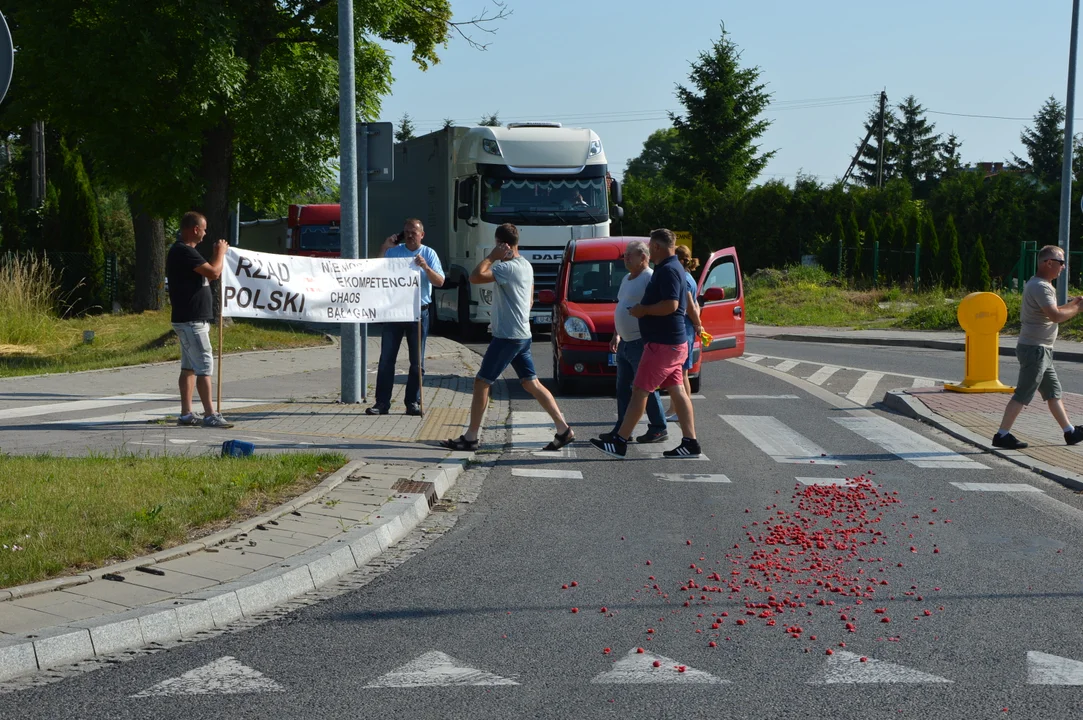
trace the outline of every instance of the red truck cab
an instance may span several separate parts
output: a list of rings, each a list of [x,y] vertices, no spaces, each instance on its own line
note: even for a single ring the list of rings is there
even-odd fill
[[[315,204],[311,205],[289,205],[287,225],[289,235],[288,254],[318,257],[339,257],[341,253],[341,209],[339,204]]]
[[[647,242],[649,238],[611,237],[573,240],[566,248],[554,291],[543,290],[539,294],[539,301],[553,303],[552,342],[554,380],[561,393],[594,379],[615,378],[615,358],[608,348],[614,332],[613,318],[620,284],[627,272],[622,258],[629,240],[641,240]],[[742,355],[745,344],[742,285],[736,249],[726,248],[712,254],[701,272],[698,283],[701,322],[713,341],[705,348],[695,339],[693,351],[694,364],[688,374],[693,392],[699,391],[703,363]]]

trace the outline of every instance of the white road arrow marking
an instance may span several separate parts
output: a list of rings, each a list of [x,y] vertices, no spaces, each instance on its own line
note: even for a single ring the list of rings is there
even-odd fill
[[[867,656],[865,661],[860,660],[863,656],[844,651],[837,651],[827,659],[826,665],[819,675],[808,681],[808,684],[868,684],[891,683],[952,683],[948,679],[900,665],[878,660]]]
[[[430,651],[410,662],[372,681],[365,688],[453,686],[519,685],[515,681],[484,671],[461,665],[457,660],[439,651]]]
[[[269,692],[284,692],[285,688],[256,670],[241,663],[231,656],[225,656],[208,664],[190,671],[178,677],[165,680],[132,696],[139,697],[185,695],[234,694]]]
[[[1027,683],[1039,685],[1071,685],[1076,686],[1083,685],[1083,662],[1072,659],[1035,651],[1027,651]]]
[[[725,474],[676,474],[654,473],[655,477],[661,480],[671,482],[713,483],[731,483],[730,479]]]
[[[659,683],[702,684],[728,684],[729,682],[708,673],[689,667],[669,658],[648,652],[638,653],[634,647],[625,657],[614,663],[611,670],[601,673],[592,679],[592,684],[654,684]],[[658,667],[653,666],[655,662],[659,663]]]

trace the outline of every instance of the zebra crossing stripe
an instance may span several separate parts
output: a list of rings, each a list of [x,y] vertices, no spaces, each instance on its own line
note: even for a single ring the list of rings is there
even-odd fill
[[[912,388],[917,388],[936,387],[937,383],[935,380],[929,378],[919,377],[915,377],[912,383]]]
[[[786,360],[773,367],[777,370],[781,372],[788,372],[800,364],[798,361],[790,360]]]
[[[547,413],[542,411],[513,411],[511,415],[512,437],[512,446],[509,452],[525,452],[538,450],[543,447],[551,440],[554,433],[553,422]]]
[[[760,355],[745,355],[741,358],[748,362],[754,363],[758,363],[759,361],[764,359],[764,356]]]
[[[1045,685],[1061,685],[1078,686],[1083,685],[1083,663],[1077,660],[1035,651],[1027,651],[1027,660],[1028,684]]]
[[[670,482],[710,483],[731,483],[730,479],[724,474],[696,474],[692,473],[684,474],[676,474],[654,473],[654,476],[660,480]]]
[[[800,483],[807,486],[845,486],[854,484],[852,480],[847,478],[827,478],[805,477],[796,477],[795,479]]]
[[[866,372],[857,382],[846,395],[846,398],[859,405],[863,406],[867,405],[877,386],[884,376],[884,373],[874,372]]]
[[[829,365],[825,365],[806,379],[814,385],[820,386],[839,370],[839,367]]]
[[[839,460],[829,456],[820,446],[790,428],[773,416],[719,415],[720,418],[740,433],[754,445],[777,462],[795,464],[820,464],[845,465]]]
[[[986,466],[949,449],[899,424],[885,418],[870,415],[864,416],[836,417],[832,419],[837,423],[904,460],[918,467],[938,469],[966,469],[985,470]]]
[[[964,491],[997,492],[1042,492],[1041,490],[1028,484],[1020,483],[986,483],[964,482],[951,482],[950,484]]]
[[[511,472],[512,476],[532,478],[565,479],[583,479],[583,474],[579,471],[549,470],[544,469],[524,468],[513,468]]]

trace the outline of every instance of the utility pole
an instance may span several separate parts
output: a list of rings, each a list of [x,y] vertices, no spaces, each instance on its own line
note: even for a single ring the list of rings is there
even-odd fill
[[[886,90],[882,90],[880,97],[879,128],[877,175],[877,187],[881,188],[883,185],[884,148],[885,134],[886,101],[887,102]]]
[[[358,238],[358,192],[356,123],[354,5],[353,0],[338,0],[340,107],[340,153],[341,223],[340,227],[341,257],[345,259],[357,259],[359,247]],[[364,392],[361,376],[361,329],[357,323],[342,323],[341,328],[340,373],[340,396],[343,403],[359,403]]]
[[[1070,248],[1070,240],[1069,236],[1071,203],[1073,139],[1073,123],[1078,31],[1080,0],[1073,0],[1073,7],[1070,40],[1070,55],[1069,59],[1064,142],[1064,158],[1062,168],[1060,210],[1059,239],[1058,243],[1064,254],[1065,263],[1062,267],[1057,287],[1058,305],[1066,305],[1069,280]]]

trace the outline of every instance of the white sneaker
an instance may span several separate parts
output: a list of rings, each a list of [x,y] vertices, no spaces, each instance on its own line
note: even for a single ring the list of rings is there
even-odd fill
[[[203,419],[193,413],[188,413],[177,418],[176,424],[179,426],[192,426],[197,427],[203,425]]]
[[[220,413],[215,413],[213,414],[204,416],[202,423],[204,427],[223,429],[227,429],[235,426],[226,420]]]

